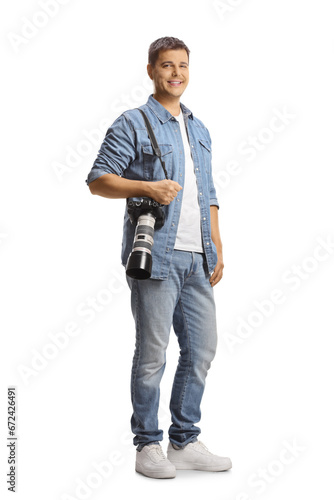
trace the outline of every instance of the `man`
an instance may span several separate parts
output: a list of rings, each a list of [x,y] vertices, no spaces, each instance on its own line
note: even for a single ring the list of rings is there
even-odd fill
[[[131,293],[131,305],[136,327],[136,344],[131,377],[131,395],[133,410],[131,425],[137,450],[136,457],[136,471],[153,478],[174,478],[176,469],[190,469],[216,471],[226,470],[231,467],[231,459],[212,455],[198,439],[200,428],[195,425],[201,418],[200,408],[207,372],[215,355],[217,338],[213,287],[221,280],[224,268],[218,221],[218,203],[211,172],[211,141],[208,129],[179,101],[189,82],[189,49],[182,41],[171,37],[164,37],[153,42],[149,49],[148,73],[154,84],[154,93],[141,108],[148,116],[161,151],[168,175],[166,180],[160,161],[154,154],[143,118],[138,109],[126,111],[109,128],[87,181],[92,193],[109,198],[149,197],[165,206],[165,222],[162,228],[155,231],[152,252],[152,273],[150,279],[140,280],[127,277]],[[171,326],[177,336],[180,348],[180,356],[172,390],[170,405],[172,423],[169,429],[169,444],[166,458],[161,448],[162,430],[158,429],[159,386],[165,368],[166,352]],[[125,267],[132,248],[135,229],[125,211],[122,251],[122,262]]]

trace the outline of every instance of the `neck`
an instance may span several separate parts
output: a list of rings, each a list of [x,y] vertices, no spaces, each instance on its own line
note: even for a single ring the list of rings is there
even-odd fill
[[[153,94],[153,98],[156,100],[170,112],[173,116],[177,116],[179,115],[181,111],[180,102],[180,98],[178,97],[174,98],[166,97],[155,94]]]

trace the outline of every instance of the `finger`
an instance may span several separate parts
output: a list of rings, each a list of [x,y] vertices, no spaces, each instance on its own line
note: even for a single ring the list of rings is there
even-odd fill
[[[215,286],[222,278],[223,273],[222,268],[218,268],[220,269],[215,269],[209,281],[210,281],[211,286]]]
[[[214,271],[211,276],[209,280],[211,284],[212,283],[215,281],[215,280],[217,276],[217,272],[215,271]]]
[[[222,276],[218,276],[216,277],[210,282],[212,287],[216,286],[220,281],[222,278]]]

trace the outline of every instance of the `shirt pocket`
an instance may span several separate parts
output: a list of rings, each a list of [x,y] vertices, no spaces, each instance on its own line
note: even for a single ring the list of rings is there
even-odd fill
[[[198,141],[199,141],[201,147],[200,148],[199,147],[201,156],[200,157],[200,162],[201,166],[205,168],[205,173],[209,174],[211,170],[211,162],[212,154],[210,142],[206,140],[199,139]]]
[[[165,179],[165,174],[159,158],[155,154],[153,149],[151,145],[147,146],[142,146],[143,162],[143,169],[144,179],[150,181],[157,181]],[[164,162],[167,173],[169,179],[172,179],[172,158],[173,146],[170,144],[158,144],[161,152],[161,158]]]

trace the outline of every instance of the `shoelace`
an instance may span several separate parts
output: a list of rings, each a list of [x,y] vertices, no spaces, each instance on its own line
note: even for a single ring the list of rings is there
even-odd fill
[[[149,447],[149,451],[150,453],[154,453],[161,459],[166,460],[166,458],[160,445],[152,445],[150,446]]]
[[[196,445],[203,449],[208,453],[206,454],[212,455],[212,454],[208,449],[201,441],[198,441],[193,444]]]

